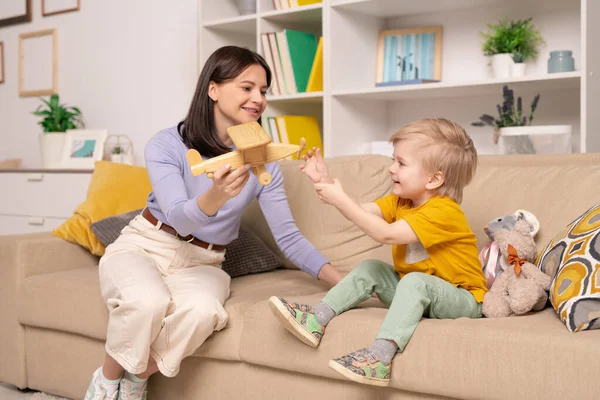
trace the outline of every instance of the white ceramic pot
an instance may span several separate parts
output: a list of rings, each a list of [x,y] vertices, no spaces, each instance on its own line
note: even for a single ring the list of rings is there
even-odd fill
[[[61,168],[62,164],[62,159],[66,137],[65,132],[48,132],[39,134],[39,142],[43,165],[44,168],[50,169]]]
[[[122,154],[111,154],[110,157],[110,161],[116,163],[122,163]]]
[[[514,63],[510,65],[511,71],[511,76],[514,77],[521,77],[526,75],[526,64],[524,63]]]
[[[128,165],[134,165],[134,159],[133,155],[125,154],[123,154],[122,157],[122,163]]]
[[[543,125],[537,126],[533,126],[507,127],[499,129],[499,138],[498,142],[499,148],[499,154],[551,154],[572,153],[572,134],[573,130],[571,125]]]
[[[510,77],[511,69],[510,71],[511,66],[514,62],[510,53],[505,53],[503,54],[497,54],[492,56],[491,59],[492,72],[495,78],[501,78]]]

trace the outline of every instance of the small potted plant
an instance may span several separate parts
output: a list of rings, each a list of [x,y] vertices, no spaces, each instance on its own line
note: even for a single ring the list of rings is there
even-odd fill
[[[525,73],[525,62],[528,60],[536,60],[538,52],[538,47],[545,43],[539,31],[532,23],[532,18],[522,20],[510,21],[505,19],[501,21],[496,25],[488,24],[488,31],[481,33],[484,40],[482,47],[484,55],[492,57],[492,70],[495,77],[523,76]]]
[[[117,145],[112,148],[110,157],[112,162],[118,163],[122,163],[123,148],[121,146]]]
[[[571,152],[572,126],[568,125],[549,125],[531,126],[540,98],[539,94],[534,97],[529,114],[523,109],[522,97],[518,97],[515,104],[514,90],[510,90],[506,84],[503,88],[503,103],[497,105],[498,117],[496,118],[488,114],[483,114],[477,122],[472,123],[473,126],[490,126],[494,128],[494,143],[499,145],[499,154],[522,154],[545,153],[560,153]]]
[[[494,127],[494,143],[497,144],[505,128],[510,127],[523,127],[531,125],[534,118],[534,114],[539,102],[540,96],[539,94],[535,96],[531,104],[531,110],[528,117],[523,111],[522,102],[522,98],[518,97],[515,108],[514,92],[505,85],[503,88],[503,105],[497,104],[498,117],[496,118],[488,114],[484,114],[480,116],[480,120],[471,124],[474,126],[489,126]],[[526,134],[521,137],[517,136],[513,141],[514,147],[512,152],[517,153],[535,153],[535,149],[531,140]]]
[[[66,136],[65,132],[69,129],[76,129],[85,127],[82,117],[81,111],[76,107],[69,107],[64,104],[59,104],[59,94],[51,96],[49,100],[41,99],[45,106],[40,105],[32,114],[43,118],[38,123],[43,129],[39,136],[39,140],[44,168],[56,168],[60,167],[63,149]]]

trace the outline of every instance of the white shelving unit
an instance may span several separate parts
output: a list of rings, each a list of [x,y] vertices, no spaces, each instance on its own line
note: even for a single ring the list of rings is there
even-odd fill
[[[502,103],[502,87],[506,84],[522,97],[525,110],[538,92],[541,96],[534,124],[572,124],[574,129],[573,152],[600,152],[600,79],[600,54],[591,50],[600,34],[600,0],[422,0],[415,2],[396,0],[323,0],[322,4],[275,11],[272,0],[257,0],[257,14],[240,15],[233,0],[199,0],[199,69],[213,51],[221,46],[232,44],[247,47],[262,54],[260,34],[285,29],[297,29],[324,36],[324,92],[270,97],[265,115],[294,114],[313,114],[320,120],[325,152],[327,157],[364,153],[371,141],[386,140],[396,129],[415,119],[432,116],[447,117],[463,125],[473,138],[480,154],[493,154],[498,151],[492,140],[493,129],[470,126],[483,113],[496,114],[496,104]],[[443,25],[442,81],[438,83],[389,87],[375,87],[376,57],[379,30]],[[497,79],[492,77],[487,58],[482,54],[480,32],[486,29],[486,23],[496,23],[504,17],[511,19],[523,19],[531,16],[546,41],[536,61],[528,63],[526,77]],[[552,50],[572,50],[576,68],[575,72],[547,74],[547,60]]]

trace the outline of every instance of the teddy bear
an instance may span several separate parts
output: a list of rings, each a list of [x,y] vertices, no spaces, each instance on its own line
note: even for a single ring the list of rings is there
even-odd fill
[[[512,230],[518,220],[524,220],[529,224],[532,238],[538,233],[540,226],[538,219],[531,212],[524,210],[518,210],[513,213],[497,218],[492,219],[483,228],[490,241],[490,242],[483,247],[479,254],[479,258],[483,269],[486,280],[487,288],[490,289],[496,277],[502,273],[503,269],[501,264],[504,260],[496,242],[494,240],[494,233],[500,229]]]
[[[485,294],[482,308],[483,314],[487,317],[505,317],[513,315],[522,315],[532,310],[537,311],[542,310],[546,305],[548,298],[548,293],[551,283],[551,278],[531,263],[536,258],[536,247],[530,225],[524,218],[516,221],[512,229],[501,228],[494,232],[493,237],[502,255],[500,264],[503,272],[497,276],[489,291]]]

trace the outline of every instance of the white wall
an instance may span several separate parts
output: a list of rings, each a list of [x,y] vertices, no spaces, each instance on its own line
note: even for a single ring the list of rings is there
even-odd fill
[[[195,88],[197,73],[197,0],[84,0],[80,11],[47,17],[41,16],[41,1],[34,0],[32,22],[0,28],[0,40],[5,44],[5,83],[0,85],[0,158],[22,158],[25,167],[41,167],[38,139],[39,131],[38,118],[30,114],[41,102],[35,97],[18,97],[18,37],[20,33],[56,28],[58,35],[58,90],[62,102],[79,107],[83,112],[87,129],[108,129],[109,134],[126,134],[133,140],[137,164],[143,164],[143,148],[148,139],[160,129],[174,125],[184,117]]]

